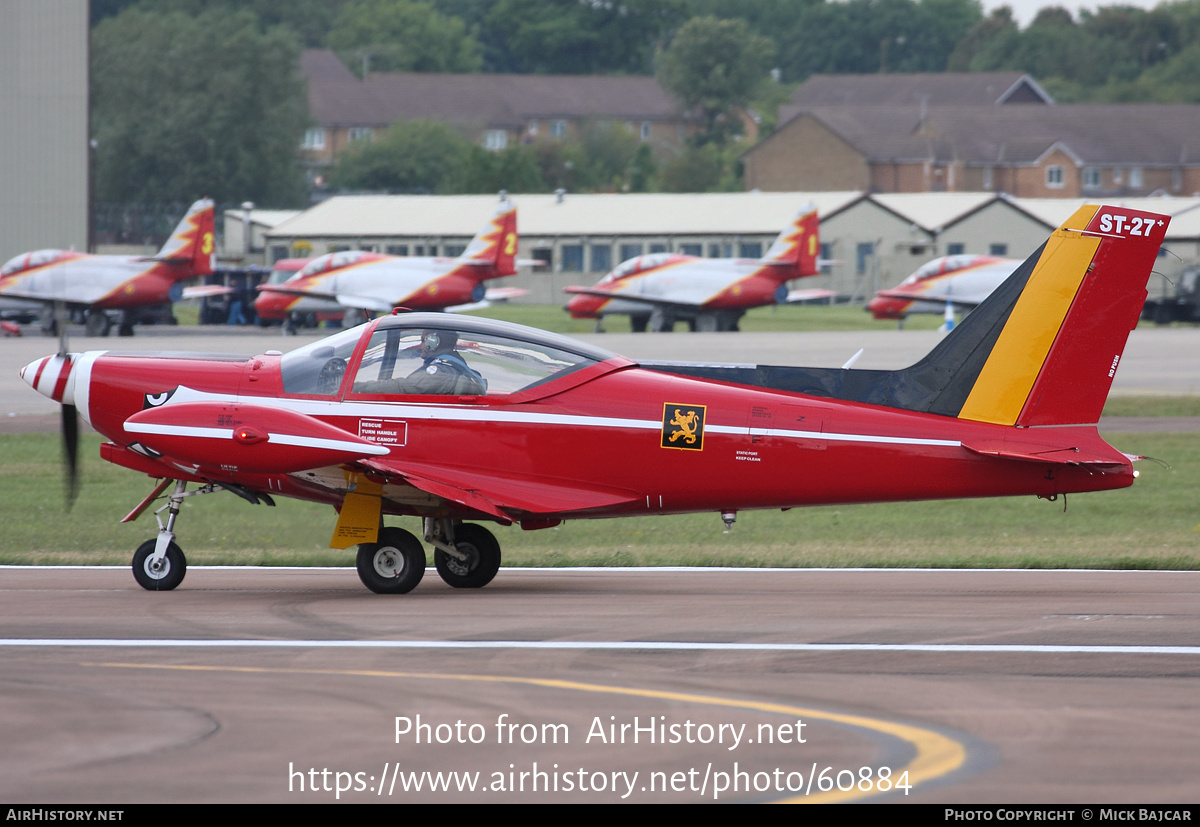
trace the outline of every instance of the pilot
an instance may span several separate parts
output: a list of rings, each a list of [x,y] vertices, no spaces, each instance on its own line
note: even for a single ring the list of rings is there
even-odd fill
[[[354,384],[354,393],[408,394],[482,395],[486,393],[487,382],[480,373],[472,369],[455,349],[458,341],[457,333],[450,330],[429,329],[422,332],[419,354],[422,361],[422,365],[404,378],[358,381]]]
[[[486,393],[487,383],[480,373],[472,369],[455,349],[458,341],[457,333],[449,330],[425,330],[422,335],[420,351],[423,362],[422,366],[410,374],[402,383],[402,392],[425,394],[443,394],[476,395]]]

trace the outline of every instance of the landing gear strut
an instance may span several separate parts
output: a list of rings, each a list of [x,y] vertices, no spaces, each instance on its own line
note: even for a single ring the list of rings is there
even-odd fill
[[[134,554],[132,565],[134,578],[143,589],[154,591],[168,591],[177,587],[183,580],[186,573],[186,559],[181,549],[174,541],[173,529],[182,501],[185,497],[207,492],[202,489],[186,494],[186,481],[176,481],[174,492],[168,499],[168,503],[157,510],[154,514],[160,528],[157,538],[143,543]],[[164,510],[169,511],[165,526],[159,515]]]
[[[223,488],[209,483],[190,492],[186,492],[187,482],[178,479],[175,484],[173,493],[168,496],[168,502],[154,512],[159,528],[157,537],[140,545],[134,555],[132,565],[133,575],[138,584],[145,589],[153,591],[168,591],[174,589],[183,581],[187,566],[186,559],[181,549],[175,542],[174,526],[183,500],[189,497],[213,493]],[[150,502],[157,497],[168,483],[165,481],[127,517],[126,521],[135,519]],[[160,515],[167,510],[167,519],[165,525]],[[263,494],[262,502],[273,505]],[[251,495],[250,500],[256,503],[261,501]],[[245,493],[234,491],[245,497]]]

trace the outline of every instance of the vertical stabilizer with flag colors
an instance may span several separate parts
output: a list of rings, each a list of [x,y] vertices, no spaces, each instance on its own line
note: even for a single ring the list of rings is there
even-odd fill
[[[1121,207],[1084,206],[1068,219],[1033,257],[1004,284],[1009,298],[988,308],[993,319],[991,334],[980,345],[987,351],[958,414],[959,418],[1005,425],[1029,426],[1094,424],[1099,418],[1130,331],[1137,324],[1150,272],[1169,223],[1168,217]]]
[[[783,230],[761,260],[763,264],[776,265],[782,280],[814,275],[819,272],[819,220],[816,206],[809,204],[800,210],[791,224]]]
[[[179,277],[183,278],[211,274],[214,268],[215,247],[214,230],[215,225],[214,202],[208,198],[194,202],[155,258],[169,263],[186,263],[190,265],[186,273],[181,273]]]
[[[471,263],[491,265],[491,270],[479,273],[480,280],[516,274],[517,231],[516,208],[514,204],[506,200],[501,202],[496,212],[485,228],[474,237],[460,258]]]

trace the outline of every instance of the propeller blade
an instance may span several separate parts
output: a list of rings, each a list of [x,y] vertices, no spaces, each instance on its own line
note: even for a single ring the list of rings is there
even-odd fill
[[[63,447],[66,474],[65,483],[67,509],[72,506],[77,496],[79,487],[77,461],[79,433],[78,415],[74,404],[62,404],[62,425]]]

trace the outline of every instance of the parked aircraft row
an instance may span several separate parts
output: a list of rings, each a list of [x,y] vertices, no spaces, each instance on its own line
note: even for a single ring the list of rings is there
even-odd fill
[[[566,520],[715,511],[729,526],[740,510],[924,499],[1025,495],[1046,497],[1131,486],[1137,457],[1115,450],[1098,435],[1097,423],[1170,219],[1121,207],[1081,208],[919,363],[898,371],[739,365],[638,363],[577,340],[503,322],[433,313],[395,313],[292,351],[255,356],[62,352],[29,363],[20,374],[32,388],[62,404],[71,468],[75,409],[108,440],[100,449],[104,460],[158,479],[149,495],[125,517],[133,521],[162,497],[158,532],[135,550],[132,573],[146,590],[171,590],[183,580],[187,562],[174,533],[185,498],[224,491],[268,507],[280,496],[329,504],[338,514],[331,547],[356,550],[361,581],[375,593],[408,593],[425,575],[425,551],[417,535],[383,520],[399,516],[417,517],[442,579],[455,588],[484,587],[500,570],[500,543],[480,521],[542,530]],[[508,249],[501,221],[496,231],[502,257]]]
[[[695,331],[735,331],[748,308],[833,297],[833,291],[815,288],[789,289],[788,282],[819,273],[819,225],[816,207],[805,206],[760,259],[708,258],[672,253],[654,253],[625,260],[593,287],[575,286],[564,288],[571,297],[564,308],[574,317],[600,320],[609,315],[629,315],[634,331],[667,331],[682,321]],[[333,252],[311,260],[291,259],[278,265],[254,302],[259,320],[283,322],[291,330],[299,317],[354,311],[369,315],[401,306],[413,310],[443,311],[517,297],[527,292],[517,288],[487,287],[488,282],[516,274],[518,262],[517,208],[506,199],[459,257],[398,257],[363,250]],[[0,299],[36,303],[43,308],[43,327],[52,330],[54,306],[85,315],[89,335],[108,335],[112,311],[121,311],[120,333],[130,335],[137,308],[229,291],[213,284],[182,288],[181,282],[214,272],[213,203],[207,199],[195,202],[156,257],[136,257],[86,254],[61,250],[39,250],[14,257],[0,269]],[[915,312],[941,312],[948,302],[958,309],[973,309],[1019,262],[982,256],[949,256],[928,263],[894,289],[880,291],[867,308],[878,318],[900,318]]]

